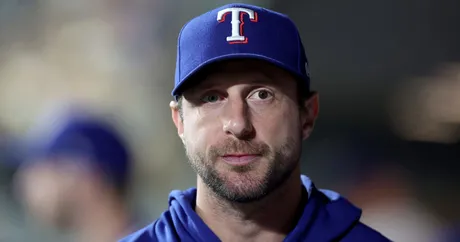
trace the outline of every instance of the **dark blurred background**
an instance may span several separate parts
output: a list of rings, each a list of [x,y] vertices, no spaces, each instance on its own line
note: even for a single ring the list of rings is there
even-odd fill
[[[460,2],[455,0],[304,1],[296,0],[249,0],[244,2],[263,6],[288,14],[299,27],[311,66],[312,87],[320,93],[320,116],[313,135],[305,144],[303,163],[304,173],[311,177],[318,187],[339,191],[364,210],[363,221],[376,228],[395,241],[441,241],[460,225],[460,186],[458,181],[460,150],[460,34]],[[167,206],[167,197],[170,190],[187,188],[195,184],[195,175],[186,163],[182,145],[170,120],[169,104],[174,75],[177,36],[180,29],[190,18],[230,1],[212,0],[129,0],[95,0],[91,1],[51,0],[2,0],[0,4],[0,157],[0,241],[71,241],[71,232],[52,229],[39,223],[24,210],[14,190],[14,175],[18,167],[16,160],[21,139],[47,105],[65,100],[79,100],[115,114],[135,153],[135,167],[129,193],[129,206],[136,219],[134,227],[139,228],[154,220]]]

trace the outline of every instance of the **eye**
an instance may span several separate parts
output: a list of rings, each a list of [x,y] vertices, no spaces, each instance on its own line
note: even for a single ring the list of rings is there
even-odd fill
[[[274,95],[271,92],[265,89],[261,89],[254,92],[248,97],[251,98],[258,99],[262,100],[265,100],[270,98]]]
[[[205,103],[214,103],[221,100],[222,99],[220,95],[216,94],[208,94],[210,95],[205,95],[205,96],[201,98],[201,101]]]

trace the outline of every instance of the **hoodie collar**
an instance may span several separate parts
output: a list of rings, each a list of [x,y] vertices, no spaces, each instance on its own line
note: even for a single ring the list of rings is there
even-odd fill
[[[308,193],[308,199],[303,210],[303,212],[296,226],[287,236],[284,241],[330,241],[343,236],[361,217],[361,210],[350,203],[350,202],[333,191],[317,189],[311,180],[307,176],[301,175],[302,184]],[[196,188],[191,188],[182,192],[177,190],[171,192],[169,198],[169,204],[171,213],[176,219],[174,223],[178,234],[187,233],[194,241],[220,241],[219,239],[203,221],[194,210],[196,203]]]

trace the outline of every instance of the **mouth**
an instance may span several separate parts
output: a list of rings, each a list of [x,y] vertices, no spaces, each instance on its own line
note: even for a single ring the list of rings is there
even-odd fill
[[[221,157],[223,161],[230,165],[235,166],[244,166],[256,161],[257,160],[262,156],[259,154],[227,154],[223,156],[221,156]]]

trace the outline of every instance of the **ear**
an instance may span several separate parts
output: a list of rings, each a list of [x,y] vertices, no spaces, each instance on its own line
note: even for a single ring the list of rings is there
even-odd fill
[[[311,95],[303,104],[304,105],[303,110],[306,110],[301,114],[302,128],[302,136],[303,140],[306,140],[311,134],[313,130],[315,122],[318,116],[319,110],[319,98],[317,93],[313,92]]]
[[[181,139],[183,140],[183,121],[180,115],[180,111],[178,105],[179,104],[175,101],[171,101],[170,104],[172,119],[177,129],[178,134]]]

